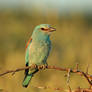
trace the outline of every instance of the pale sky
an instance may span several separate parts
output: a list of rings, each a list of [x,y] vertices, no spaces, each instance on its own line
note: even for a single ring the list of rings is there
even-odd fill
[[[37,8],[42,9],[49,9],[61,11],[77,11],[82,12],[80,11],[85,12],[92,12],[92,0],[0,0],[0,8],[16,8],[21,7],[19,8],[24,7],[26,9],[32,9],[34,8],[37,9],[35,8],[39,9]]]

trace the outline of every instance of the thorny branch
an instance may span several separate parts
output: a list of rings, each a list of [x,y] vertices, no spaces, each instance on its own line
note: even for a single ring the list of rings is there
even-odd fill
[[[84,76],[92,88],[92,75],[89,74],[82,71],[78,70],[78,64],[76,69],[64,68],[53,66],[45,66],[41,65],[41,66],[32,65],[27,67],[18,68],[14,70],[9,70],[2,73],[0,73],[0,76],[2,76],[9,73],[12,73],[12,75],[16,73],[14,72],[24,71],[22,70],[29,69],[35,69],[35,68],[39,69],[39,70],[44,68],[47,69],[52,69],[60,71],[64,71],[72,73],[76,73],[76,74]]]
[[[51,89],[56,91],[67,92],[92,92],[92,89],[88,88],[81,88],[79,87],[75,89],[71,90],[70,85],[69,88],[67,90],[63,89],[64,88],[58,87],[54,88],[50,86],[33,86],[34,88],[43,89]]]
[[[59,87],[54,88],[50,86],[32,86],[35,88],[42,89],[46,89],[59,90],[64,91],[64,89]]]

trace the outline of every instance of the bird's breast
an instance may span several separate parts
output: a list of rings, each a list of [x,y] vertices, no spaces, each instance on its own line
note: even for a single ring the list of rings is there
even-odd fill
[[[40,41],[42,42],[32,42],[32,44],[30,46],[30,52],[35,52],[40,53],[41,51],[48,50],[48,48],[52,45],[48,42]]]
[[[30,46],[29,54],[31,63],[42,63],[43,60],[44,62],[45,57],[47,57],[50,51],[51,45],[51,43],[49,42],[42,41],[40,42],[32,42]]]

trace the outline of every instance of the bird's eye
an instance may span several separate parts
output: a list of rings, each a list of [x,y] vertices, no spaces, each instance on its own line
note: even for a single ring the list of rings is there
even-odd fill
[[[41,30],[46,30],[43,28],[41,28]]]

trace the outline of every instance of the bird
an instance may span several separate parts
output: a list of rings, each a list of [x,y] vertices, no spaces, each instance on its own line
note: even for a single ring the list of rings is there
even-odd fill
[[[33,64],[38,65],[36,66],[43,65],[48,65],[47,63],[47,59],[51,50],[51,45],[52,47],[51,43],[50,36],[52,32],[56,31],[56,28],[53,27],[49,24],[39,24],[41,25],[37,25],[34,29],[32,35],[28,41],[26,45],[26,49],[25,60],[25,65],[27,66],[31,66]],[[25,72],[25,76],[23,81],[22,86],[26,88],[28,87],[30,81],[35,73],[39,71],[38,69],[26,69]]]

